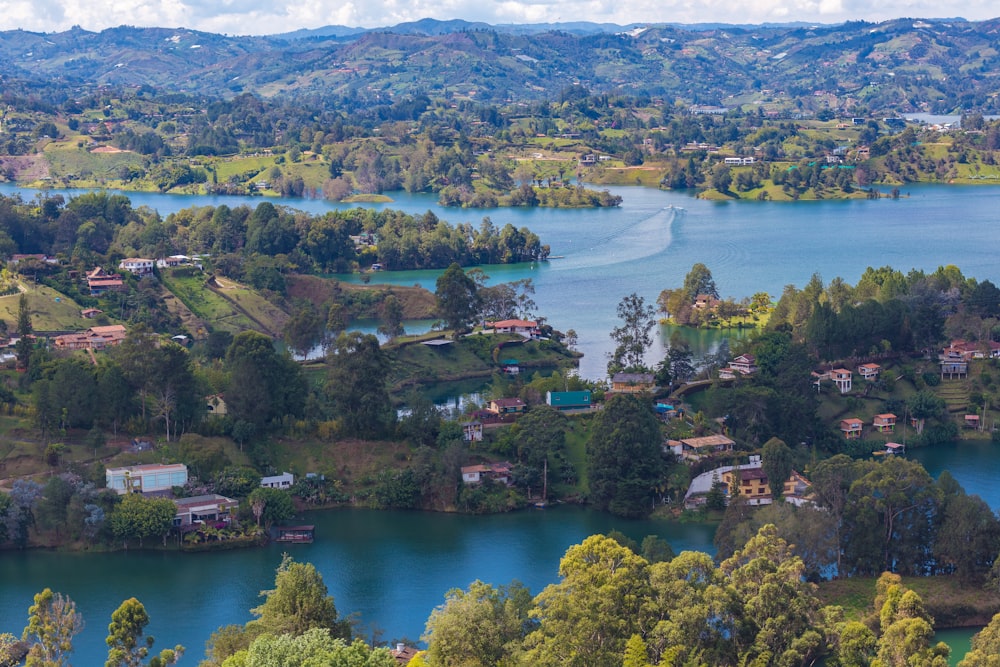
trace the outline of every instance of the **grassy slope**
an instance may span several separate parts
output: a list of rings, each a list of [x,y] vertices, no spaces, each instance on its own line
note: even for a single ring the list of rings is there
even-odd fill
[[[254,291],[229,279],[220,278],[216,280],[217,288],[209,287],[205,274],[178,275],[168,270],[161,275],[164,286],[171,292],[196,316],[218,328],[236,333],[252,328],[273,335],[279,335],[287,319],[287,314]]]
[[[81,307],[76,302],[53,289],[42,284],[24,283],[23,287],[28,295],[28,302],[32,317],[32,325],[35,330],[42,331],[84,329],[93,325],[92,321],[84,319],[81,315]],[[9,331],[16,329],[19,294],[0,297],[0,319],[7,321]]]

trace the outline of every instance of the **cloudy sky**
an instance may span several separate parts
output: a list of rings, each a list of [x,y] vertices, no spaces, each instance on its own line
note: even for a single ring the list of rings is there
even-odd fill
[[[925,18],[958,17],[976,21],[1000,15],[1000,9],[985,0],[970,0],[960,3],[955,0],[883,0],[877,3],[867,0],[0,0],[0,30],[19,28],[39,32],[63,31],[75,25],[94,31],[119,25],[181,27],[226,34],[271,34],[330,25],[380,27],[423,18],[460,19],[498,23],[530,23],[586,20],[624,24],[635,22],[707,22],[752,23],[796,21],[834,23],[852,19],[879,20],[903,17]]]

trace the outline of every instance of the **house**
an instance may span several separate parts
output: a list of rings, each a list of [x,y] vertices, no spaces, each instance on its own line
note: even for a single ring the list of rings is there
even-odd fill
[[[700,294],[695,297],[695,300],[693,306],[695,309],[704,310],[713,310],[720,302],[720,300],[710,295]]]
[[[191,258],[184,255],[174,255],[164,258],[158,258],[155,263],[158,268],[172,268],[191,263]]]
[[[175,486],[182,486],[188,482],[188,471],[186,464],[144,464],[131,466],[106,469],[106,488],[116,491],[120,495],[136,492],[141,493],[151,493],[171,490]]]
[[[174,499],[177,510],[173,523],[175,527],[182,528],[204,524],[226,525],[230,523],[238,507],[238,501],[216,494],[209,494],[186,498]]]
[[[526,410],[526,406],[523,400],[519,398],[498,398],[490,401],[488,405],[488,410],[494,413],[502,415],[509,414],[521,414]]]
[[[955,357],[959,355],[967,361],[975,359],[996,358],[1000,358],[1000,343],[991,340],[974,342],[969,342],[957,339],[951,342],[948,347],[942,353],[948,356]]]
[[[893,433],[896,422],[896,415],[889,413],[875,415],[873,425],[879,433]]]
[[[688,438],[668,441],[669,448],[679,457],[691,460],[697,460],[713,454],[733,451],[735,442],[726,436],[719,434],[714,435]]]
[[[946,377],[949,379],[961,379],[966,377],[968,373],[968,362],[961,351],[954,349],[946,349],[939,357],[940,370],[942,380]]]
[[[539,335],[538,325],[536,321],[532,321],[516,319],[508,319],[485,324],[485,328],[491,328],[494,333],[514,333],[519,334],[525,337],[530,337]]]
[[[617,393],[638,393],[651,392],[655,387],[655,380],[653,374],[649,373],[632,373],[618,372],[612,378],[612,392]]]
[[[863,425],[862,420],[855,418],[842,419],[840,423],[840,428],[846,439],[857,439],[861,437]]]
[[[123,324],[92,327],[83,332],[62,335],[54,338],[52,343],[58,348],[72,350],[99,350],[118,345],[126,338],[127,331]]]
[[[205,397],[207,413],[211,414],[223,416],[227,414],[227,407],[222,394],[216,394]]]
[[[408,664],[420,651],[418,648],[412,647],[400,642],[396,644],[395,648],[391,649],[390,652],[398,665],[402,666]]]
[[[94,319],[99,315],[103,313],[103,311],[99,309],[95,308],[89,308],[81,310],[81,316],[86,319]]]
[[[898,443],[890,442],[886,444],[885,454],[893,454],[893,455],[905,453],[905,445]]]
[[[579,391],[574,391],[554,392],[550,391],[546,393],[546,404],[558,410],[567,410],[590,409],[591,405],[591,394],[590,390],[583,390]]]
[[[261,480],[260,486],[265,488],[280,489],[289,489],[294,483],[294,475],[288,472],[284,472],[280,475],[268,476],[263,477]]]
[[[863,379],[868,380],[874,380],[878,378],[881,369],[880,365],[872,363],[866,363],[858,366],[857,370]]]
[[[110,291],[123,291],[125,288],[120,274],[116,274],[107,273],[102,267],[97,267],[86,274],[86,278],[91,296],[98,296]]]
[[[501,362],[501,366],[504,373],[508,375],[518,375],[520,371],[517,359],[506,359]]]
[[[727,500],[738,495],[749,505],[767,505],[773,502],[769,481],[766,474],[763,470],[760,456],[749,456],[749,463],[735,466],[727,465],[701,474],[694,479],[685,495],[684,503],[686,508],[694,508],[704,504],[709,492],[716,483],[721,483]],[[782,495],[785,501],[799,505],[810,501],[809,490],[811,483],[801,474],[793,470],[783,485]]]
[[[737,357],[729,362],[729,367],[734,373],[738,373],[745,376],[751,375],[757,372],[758,368],[755,364],[755,357],[749,354],[745,354]]]
[[[135,275],[142,276],[152,274],[156,263],[154,259],[136,258],[126,258],[121,261],[118,268],[129,272]]]
[[[462,478],[463,484],[478,484],[487,479],[506,484],[510,484],[510,478],[511,464],[508,462],[498,462],[465,466],[461,468]]]
[[[16,265],[22,262],[33,261],[54,265],[59,263],[58,258],[49,256],[44,254],[12,254],[10,261],[11,264]]]
[[[483,440],[483,422],[476,420],[465,422],[462,423],[463,433],[463,440],[467,442],[479,442]]]
[[[834,382],[841,394],[849,393],[852,389],[852,373],[849,369],[839,368],[830,371],[829,379]]]
[[[963,420],[965,428],[971,428],[979,431],[981,423],[980,416],[976,414],[965,414]]]

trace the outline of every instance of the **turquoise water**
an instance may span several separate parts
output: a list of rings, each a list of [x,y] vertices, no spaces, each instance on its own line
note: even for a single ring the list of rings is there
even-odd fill
[[[561,257],[550,262],[486,268],[496,282],[530,277],[535,281],[538,310],[557,329],[578,331],[584,377],[602,378],[611,344],[607,333],[617,324],[616,304],[633,291],[652,303],[662,289],[680,286],[691,265],[700,261],[710,267],[722,295],[741,298],[763,290],[777,297],[786,284],[804,285],[815,271],[827,281],[838,275],[855,284],[867,265],[932,271],[941,264],[958,264],[966,275],[1000,283],[998,261],[1000,189],[984,187],[922,186],[903,189],[910,196],[899,200],[775,203],[698,201],[685,194],[635,188],[612,188],[625,199],[621,209],[579,210],[537,209],[452,210],[439,208],[433,196],[396,194],[396,203],[378,206],[418,213],[430,210],[450,222],[478,222],[488,214],[497,225],[528,226]],[[449,588],[467,586],[475,577],[501,584],[518,577],[536,591],[555,579],[558,561],[568,546],[593,533],[618,528],[637,537],[656,531],[679,548],[712,549],[710,527],[619,525],[611,517],[570,507],[551,512],[523,513],[493,517],[463,517],[433,514],[332,512],[310,518],[321,528],[315,545],[296,547],[295,556],[318,564],[343,614],[358,610],[362,627],[378,623],[385,639],[419,636],[425,618]],[[104,660],[103,636],[111,612],[124,598],[135,594],[149,607],[159,647],[183,642],[198,657],[210,632],[223,624],[245,622],[260,590],[270,586],[281,550],[273,547],[245,552],[195,555],[5,553],[0,559],[0,630],[20,632],[32,595],[46,585],[76,598],[89,624],[78,642],[76,664],[98,664]],[[912,452],[936,475],[946,466],[970,493],[978,493],[996,510],[1000,496],[989,474],[997,468],[999,448],[965,444]],[[149,206],[165,214],[191,206],[257,204],[262,199],[128,193],[136,206]],[[393,284],[434,286],[437,271],[379,273],[379,279]],[[283,204],[317,213],[340,207],[318,200],[279,200]],[[664,328],[648,357],[653,364],[663,356],[669,332]],[[698,344],[708,352],[718,344],[714,331]],[[0,193],[15,193],[18,188],[0,183]]]

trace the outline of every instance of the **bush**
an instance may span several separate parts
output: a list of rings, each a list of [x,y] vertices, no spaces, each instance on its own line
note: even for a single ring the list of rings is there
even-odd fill
[[[926,385],[931,387],[938,386],[940,383],[941,379],[939,374],[932,372],[924,372],[921,376],[921,378]]]

